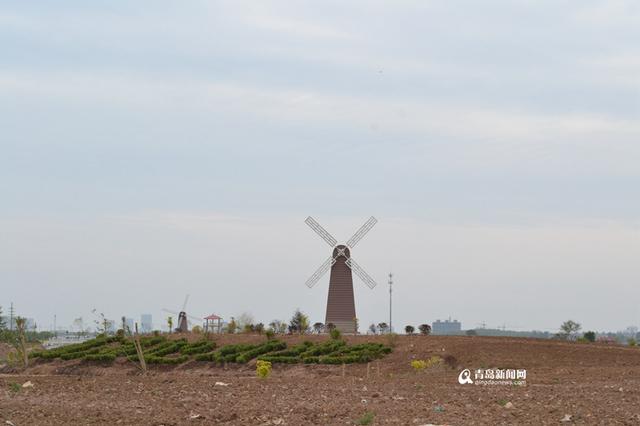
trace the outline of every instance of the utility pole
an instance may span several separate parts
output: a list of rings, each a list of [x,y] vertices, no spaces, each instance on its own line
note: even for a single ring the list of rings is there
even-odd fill
[[[389,272],[389,282],[388,280],[389,288],[389,333],[393,333],[392,322],[392,292],[393,278],[393,274]]]
[[[10,331],[13,331],[14,312],[14,306],[12,301],[10,304],[10,316],[9,325]]]
[[[55,313],[54,315],[53,332],[55,337],[57,337],[57,326],[56,321],[57,323],[57,317]]]

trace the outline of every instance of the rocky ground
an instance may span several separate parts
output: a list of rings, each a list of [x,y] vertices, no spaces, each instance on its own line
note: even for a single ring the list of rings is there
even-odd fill
[[[39,363],[24,371],[12,371],[6,367],[0,377],[0,422],[17,425],[206,425],[213,424],[244,425],[307,425],[386,424],[409,425],[443,424],[458,425],[489,424],[640,424],[640,348],[526,339],[475,337],[400,336],[392,354],[380,361],[365,365],[332,366],[314,365],[276,366],[268,379],[257,379],[253,365],[218,367],[196,362],[179,367],[156,367],[143,377],[132,362],[121,360],[109,367],[78,361]],[[464,369],[527,369],[526,386],[458,384],[458,375]],[[426,359],[436,354],[450,362],[416,372],[409,363],[414,359]],[[221,336],[221,344],[264,339],[258,336]],[[385,337],[351,337],[352,341],[376,340],[386,343]],[[299,338],[287,337],[291,344]]]

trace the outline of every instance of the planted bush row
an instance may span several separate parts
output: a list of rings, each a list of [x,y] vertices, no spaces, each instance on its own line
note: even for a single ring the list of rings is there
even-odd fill
[[[255,358],[273,363],[292,364],[296,363],[315,364],[332,364],[365,363],[382,357],[391,352],[391,348],[379,343],[365,343],[349,346],[342,340],[332,340],[317,344],[307,341],[288,348],[285,342],[273,340],[260,344],[243,344],[227,345],[215,350],[217,344],[206,340],[190,343],[184,338],[177,340],[169,340],[162,336],[149,336],[140,339],[146,362],[150,364],[160,364],[177,365],[185,362],[193,356],[194,360],[220,363],[229,362],[246,363]],[[119,337],[101,338],[61,348],[30,354],[35,358],[51,359],[60,358],[65,360],[78,359],[94,361],[112,362],[120,356],[127,356],[129,360],[137,362],[137,354],[133,341]],[[118,345],[109,345],[117,341]]]

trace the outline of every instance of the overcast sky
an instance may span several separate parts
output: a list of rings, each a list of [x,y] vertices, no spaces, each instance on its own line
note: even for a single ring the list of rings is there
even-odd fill
[[[297,307],[323,322],[329,275],[311,290],[303,284],[331,251],[303,222],[310,214],[343,242],[372,214],[380,221],[352,252],[355,260],[381,284],[372,291],[356,278],[356,309],[361,325],[388,320],[388,272],[394,271],[394,325],[418,324],[452,316],[471,329],[484,321],[488,327],[553,330],[569,317],[592,329],[620,329],[640,323],[640,5],[636,0],[303,2],[152,1],[3,1],[0,6],[0,302],[5,312],[12,300],[18,312],[49,328],[55,313],[61,326],[80,316],[90,323],[94,308],[112,318],[150,313],[160,328],[163,307],[178,310],[186,294],[192,295],[187,309],[191,315],[252,313],[256,320],[288,319]]]

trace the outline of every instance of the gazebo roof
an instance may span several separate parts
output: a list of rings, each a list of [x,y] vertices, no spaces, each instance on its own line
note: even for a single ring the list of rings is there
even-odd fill
[[[204,318],[206,320],[221,320],[222,318],[214,314],[212,314]]]

